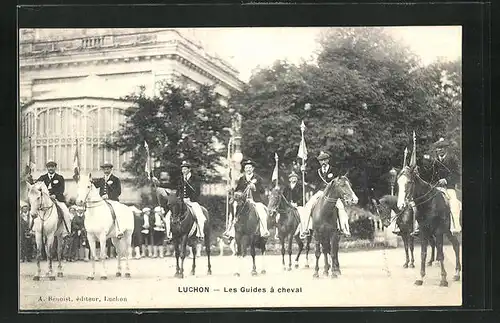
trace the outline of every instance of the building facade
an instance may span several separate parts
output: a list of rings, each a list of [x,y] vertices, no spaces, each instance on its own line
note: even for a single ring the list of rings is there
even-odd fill
[[[78,144],[81,158],[81,167],[83,172],[99,173],[99,167],[105,160],[114,164],[114,172],[124,181],[122,200],[127,203],[137,202],[141,193],[130,185],[130,176],[124,170],[124,164],[132,155],[103,149],[103,142],[125,121],[122,112],[133,104],[124,97],[143,87],[148,95],[154,95],[160,81],[174,78],[187,87],[196,87],[202,84],[215,85],[215,90],[224,105],[232,91],[239,91],[242,86],[237,70],[220,58],[206,53],[189,32],[178,29],[97,29],[61,30],[25,29],[20,31],[19,55],[20,123],[21,167],[27,164],[31,153],[35,166],[35,177],[44,172],[45,162],[52,159],[58,162],[58,171],[66,178],[68,197],[76,190],[72,178],[74,153]]]

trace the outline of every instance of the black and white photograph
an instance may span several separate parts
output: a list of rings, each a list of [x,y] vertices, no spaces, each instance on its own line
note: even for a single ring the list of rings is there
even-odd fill
[[[462,26],[391,26],[379,27],[78,28],[22,28],[18,29],[19,135],[19,205],[18,234],[20,311],[56,310],[129,309],[266,308],[462,306]]]

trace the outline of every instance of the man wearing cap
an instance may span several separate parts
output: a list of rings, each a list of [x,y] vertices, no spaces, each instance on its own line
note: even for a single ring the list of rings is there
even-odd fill
[[[95,187],[99,189],[99,193],[103,199],[108,200],[119,201],[119,197],[121,194],[121,183],[118,177],[112,174],[113,165],[109,162],[105,162],[101,167],[103,171],[104,175],[102,178],[97,178],[93,180]]]
[[[306,204],[305,208],[310,217],[312,209],[314,205],[322,195],[323,191],[326,187],[334,178],[339,176],[334,173],[334,169],[329,164],[330,155],[322,150],[317,157],[317,159],[321,167],[316,171],[313,183],[315,186],[316,192]],[[336,205],[338,212],[339,228],[342,233],[347,236],[350,236],[350,232],[348,220],[349,220],[348,216],[341,199],[338,199]],[[305,227],[306,230],[312,229],[312,220],[308,219],[308,223],[311,223]],[[308,233],[304,231],[302,235],[306,235]]]
[[[243,163],[244,169],[244,175],[240,177],[235,188],[235,192],[239,192],[247,196],[248,200],[254,203],[257,213],[259,217],[260,221],[261,237],[269,237],[270,234],[267,227],[267,211],[265,206],[262,202],[262,196],[266,193],[262,182],[262,178],[256,174],[254,172],[255,163],[251,160],[247,160]]]
[[[457,186],[460,185],[460,178],[461,176],[459,163],[457,159],[450,151],[450,143],[442,137],[434,144],[435,154],[430,155],[425,155],[421,174],[422,178],[433,185],[436,184],[438,189],[443,192],[446,199],[448,201],[451,213],[451,221],[450,229],[452,233],[457,233],[461,231],[460,217],[461,207],[461,203],[458,199],[456,193]],[[418,234],[418,229],[416,229],[414,233],[412,234]]]
[[[58,209],[60,218],[64,223],[66,230],[62,235],[69,235],[71,223],[70,218],[70,213],[68,208],[65,203],[65,198],[64,194],[65,188],[65,182],[64,177],[56,172],[57,163],[53,161],[49,161],[46,163],[47,173],[40,176],[37,181],[44,182],[48,189],[51,198],[55,203]]]
[[[294,172],[292,171],[289,175],[289,185],[284,188],[283,193],[284,197],[295,207],[299,206],[303,206],[303,192],[302,187],[303,186],[298,183],[298,175]]]
[[[201,207],[198,202],[200,194],[200,182],[198,178],[192,174],[191,169],[191,165],[186,161],[181,162],[181,178],[179,187],[177,191],[177,197],[183,198],[184,202],[192,211],[196,218],[198,228],[197,233],[198,238],[204,239],[204,226],[207,219],[206,218]]]

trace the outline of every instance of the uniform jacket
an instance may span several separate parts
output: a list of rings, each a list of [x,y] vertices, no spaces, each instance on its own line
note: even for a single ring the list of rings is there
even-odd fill
[[[454,189],[456,184],[459,184],[460,180],[460,169],[459,164],[455,157],[451,156],[447,154],[442,161],[436,156],[431,157],[431,159],[424,159],[422,165],[420,173],[422,178],[423,179],[433,185],[440,179],[446,179],[447,183],[446,187],[449,189]]]
[[[323,172],[321,167],[317,169],[317,170],[314,175],[313,183],[315,186],[316,192],[320,190],[324,190],[325,189],[327,184],[331,182],[336,176],[338,176],[331,165],[329,165],[329,167],[326,173]]]
[[[41,181],[45,183],[45,184],[48,188],[50,195],[55,195],[57,200],[61,202],[65,202],[64,192],[65,188],[65,182],[64,178],[60,174],[54,173],[54,174],[51,181],[47,172],[46,174],[41,175],[38,179],[38,181]]]
[[[106,194],[108,195],[109,200],[119,201],[119,197],[121,194],[121,183],[118,177],[111,173],[107,182],[104,177],[100,178],[93,179],[94,186],[99,189],[99,194],[102,196]]]
[[[289,202],[293,202],[297,204],[297,206],[303,206],[303,197],[302,192],[303,194],[302,184],[298,182],[294,186],[293,190],[290,185],[288,185],[284,188],[283,193],[285,197]]]
[[[254,201],[258,203],[262,203],[263,199],[262,197],[265,193],[264,184],[263,186],[262,178],[254,173],[250,179],[251,180],[247,181],[246,176],[246,174],[240,177],[237,183],[235,191],[243,193],[248,186],[252,181],[255,181],[255,186],[256,190],[254,191],[250,191],[252,197]]]
[[[74,216],[74,217],[71,223],[71,230],[74,234],[75,233],[78,231],[83,231],[85,230],[84,223],[84,218],[80,216]]]
[[[188,198],[193,202],[198,202],[200,194],[200,182],[198,178],[192,173],[191,174],[188,180],[185,180],[183,175],[180,180],[179,185],[177,192],[177,196],[183,198]]]

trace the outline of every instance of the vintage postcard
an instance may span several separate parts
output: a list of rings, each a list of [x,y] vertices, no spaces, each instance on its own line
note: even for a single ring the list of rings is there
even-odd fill
[[[462,30],[460,26],[402,26],[390,27],[177,28],[19,29],[19,132],[20,136],[19,275],[19,310],[223,308],[442,306],[462,306],[461,247],[461,202]]]

